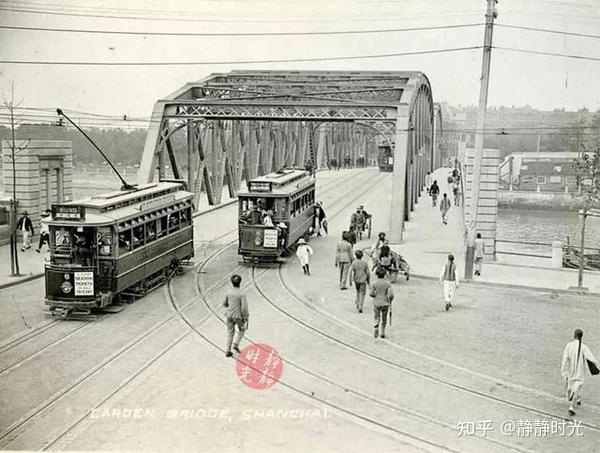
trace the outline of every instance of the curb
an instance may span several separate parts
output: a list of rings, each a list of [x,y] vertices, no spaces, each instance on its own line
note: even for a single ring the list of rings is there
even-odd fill
[[[476,286],[489,286],[493,287],[514,289],[529,290],[547,292],[552,292],[561,294],[593,297],[597,297],[600,293],[596,292],[584,292],[576,290],[550,288],[527,285],[522,285],[503,283],[469,280],[462,279],[460,282],[461,285]],[[430,276],[415,274],[411,273],[410,277],[419,279],[437,281],[440,279]]]
[[[15,280],[8,283],[2,284],[0,284],[0,290],[7,288],[38,279],[42,277],[44,277],[45,273],[41,271],[41,273],[32,274],[26,277]]]

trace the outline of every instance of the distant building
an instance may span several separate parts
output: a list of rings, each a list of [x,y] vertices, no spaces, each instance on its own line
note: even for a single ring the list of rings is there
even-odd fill
[[[578,190],[577,180],[573,166],[573,160],[579,156],[577,152],[542,152],[540,153],[513,153],[507,156],[500,165],[499,175],[501,188],[511,190],[545,192],[565,192],[569,193]]]

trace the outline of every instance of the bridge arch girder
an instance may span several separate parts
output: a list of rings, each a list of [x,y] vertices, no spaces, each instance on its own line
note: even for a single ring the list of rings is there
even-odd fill
[[[199,192],[201,185],[214,191],[210,201],[213,205],[221,200],[214,193],[221,193],[224,174],[232,191],[233,163],[241,165],[246,175],[250,177],[258,171],[268,172],[275,166],[289,162],[297,164],[309,158],[318,165],[322,165],[324,154],[332,144],[342,148],[354,161],[360,152],[364,153],[374,137],[394,143],[394,162],[392,218],[400,212],[401,222],[391,221],[390,230],[392,240],[401,240],[404,218],[408,218],[424,180],[424,169],[433,166],[433,104],[429,79],[420,72],[374,71],[233,71],[225,74],[214,74],[196,83],[190,83],[155,105],[139,171],[139,182],[148,182],[154,179],[155,173],[164,174],[164,153],[173,135],[184,127],[188,130],[188,179]],[[205,151],[205,162],[194,170],[191,165],[201,148]],[[256,128],[256,121],[266,125],[268,131]],[[328,124],[327,128],[315,127],[315,123]],[[219,131],[204,135],[206,128]],[[314,155],[308,156],[311,141]]]

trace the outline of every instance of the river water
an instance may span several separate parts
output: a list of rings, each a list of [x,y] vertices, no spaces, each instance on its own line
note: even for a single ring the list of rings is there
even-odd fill
[[[571,245],[579,246],[581,227],[580,219],[577,211],[537,210],[509,209],[499,209],[497,221],[497,239],[531,242],[550,243],[554,241],[560,241],[566,245],[568,236]],[[585,247],[600,248],[600,217],[588,217],[586,222]],[[513,244],[497,243],[498,250],[540,253],[547,256],[551,250],[547,247],[521,246]]]

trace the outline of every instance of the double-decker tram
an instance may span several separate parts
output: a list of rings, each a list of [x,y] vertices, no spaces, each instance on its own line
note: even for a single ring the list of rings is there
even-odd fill
[[[86,199],[52,206],[52,217],[48,223],[50,236],[50,262],[45,269],[46,296],[45,300],[52,314],[64,316],[86,314],[103,309],[122,297],[134,298],[142,295],[164,282],[172,271],[193,257],[192,193],[187,191],[184,183],[180,181],[162,181],[156,183],[96,196]]]
[[[380,145],[378,148],[378,164],[381,171],[389,172],[393,172],[393,160],[394,160],[392,147],[388,145]]]
[[[311,178],[308,171],[297,169],[285,169],[251,180],[247,182],[248,192],[238,192],[239,208],[239,239],[238,252],[245,262],[251,262],[255,263],[275,261],[294,245],[298,239],[309,233],[312,226],[315,202],[315,180]]]

